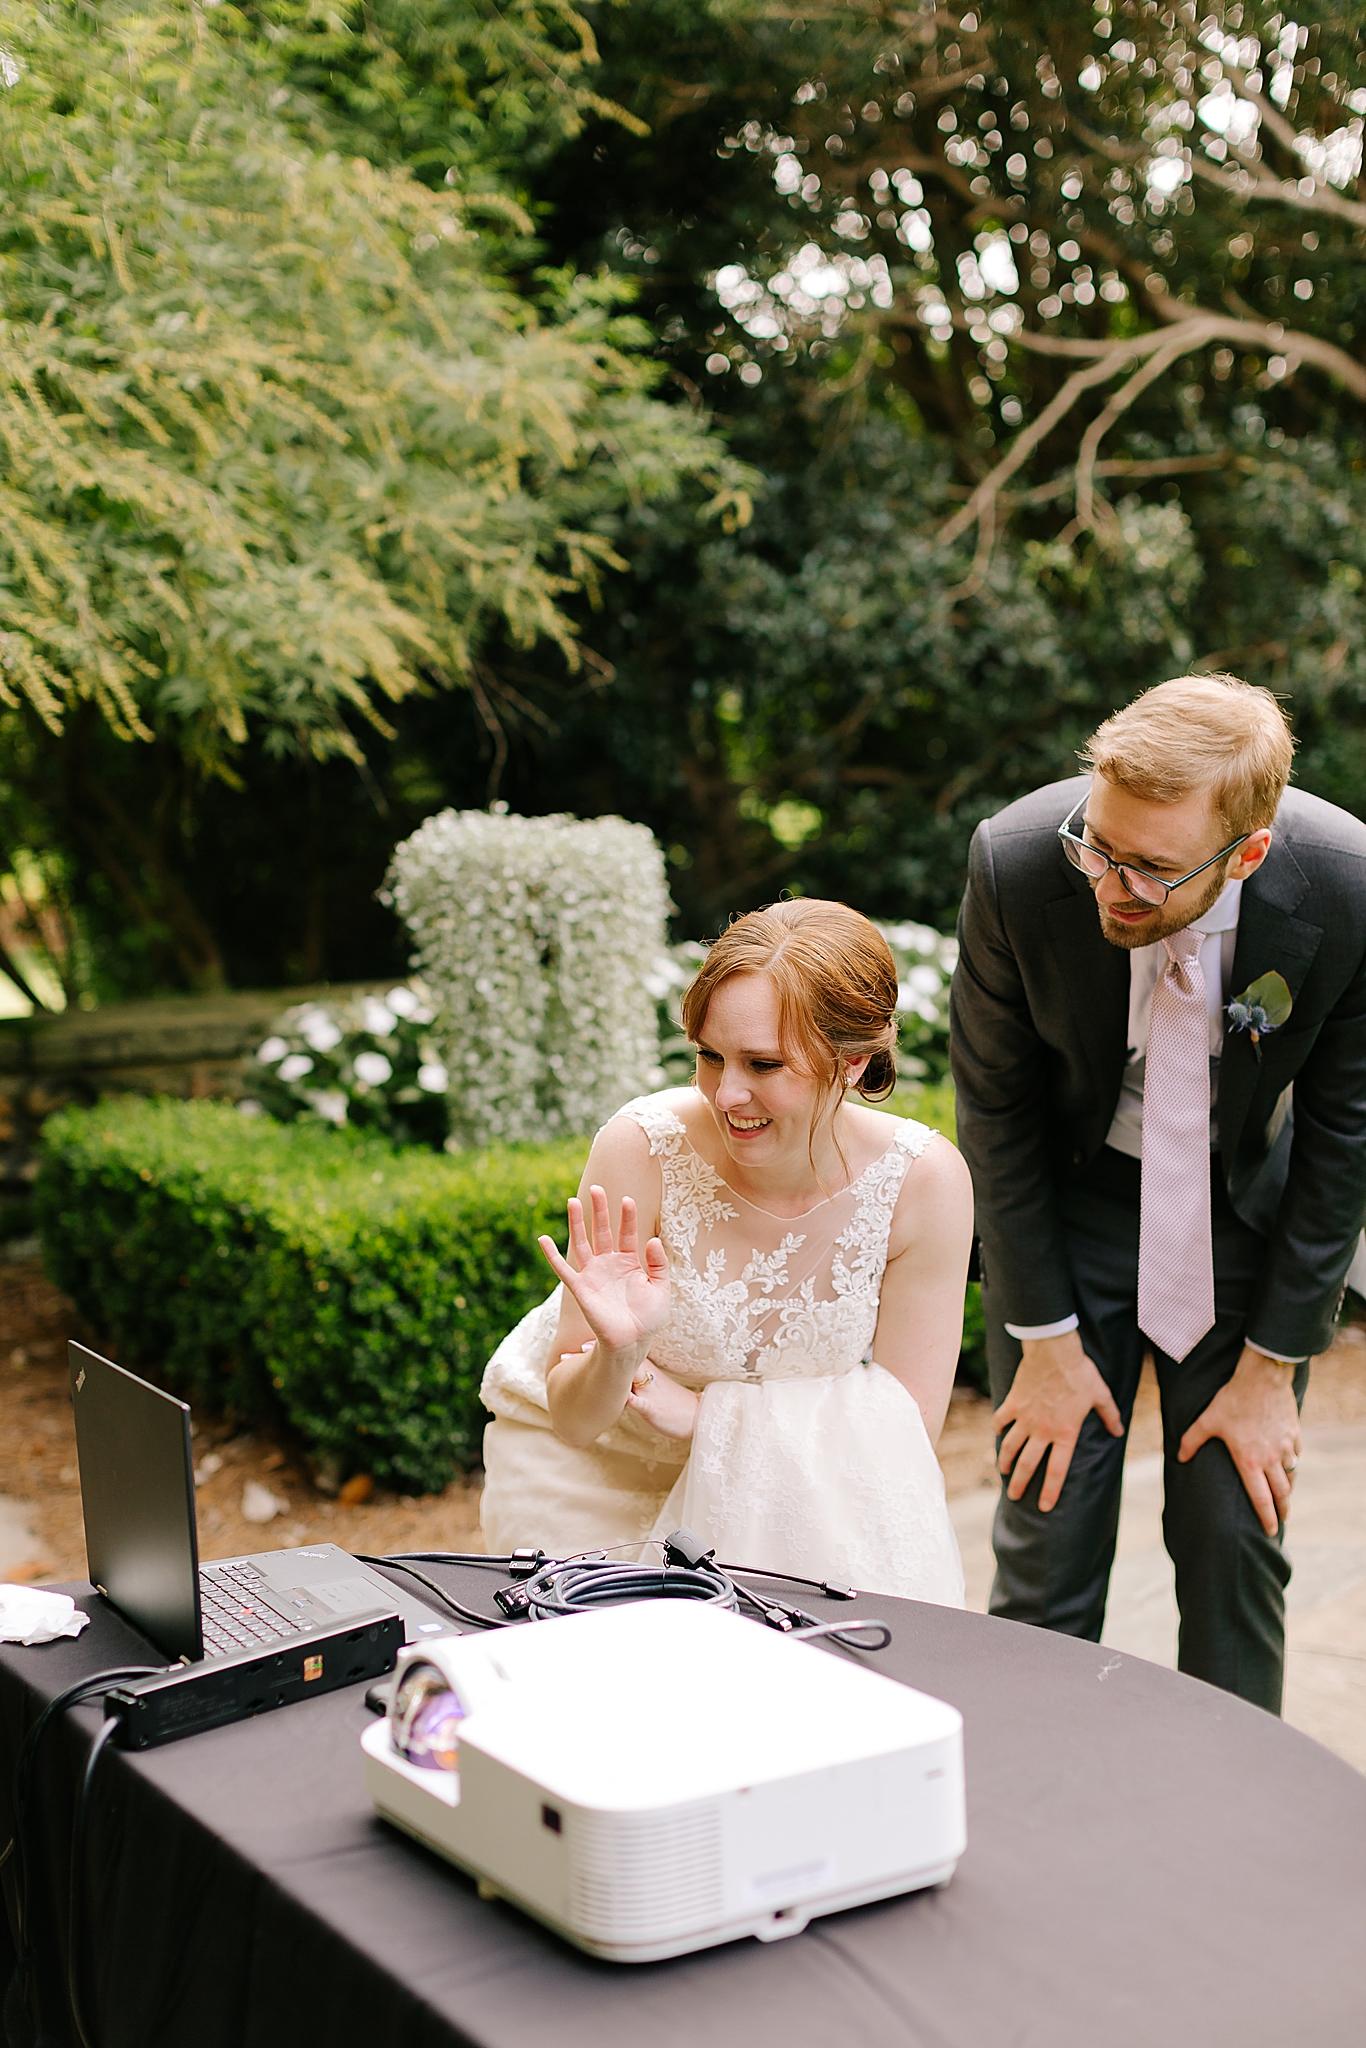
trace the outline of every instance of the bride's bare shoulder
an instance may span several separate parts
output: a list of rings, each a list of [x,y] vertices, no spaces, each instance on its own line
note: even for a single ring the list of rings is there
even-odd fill
[[[672,1131],[677,1124],[686,1132],[691,1132],[690,1116],[699,1100],[696,1091],[690,1087],[678,1087],[635,1098],[618,1110],[603,1128],[603,1132],[615,1132],[624,1125],[644,1136],[647,1142]]]
[[[680,1124],[687,1135],[691,1135],[686,1113],[697,1099],[692,1088],[677,1088],[636,1099],[615,1113],[596,1135],[590,1155],[589,1170],[611,1163],[637,1169],[650,1166],[658,1173],[657,1152],[659,1140]]]
[[[947,1136],[921,1125],[919,1131],[929,1131],[903,1179],[893,1218],[889,1254],[895,1256],[914,1241],[923,1243],[942,1234],[955,1242],[965,1231],[970,1240],[973,1209],[973,1193],[970,1173],[962,1154]]]
[[[863,1104],[846,1101],[840,1112],[844,1149],[851,1158],[852,1177],[856,1177],[882,1156],[897,1139],[897,1126],[904,1121],[893,1113]]]

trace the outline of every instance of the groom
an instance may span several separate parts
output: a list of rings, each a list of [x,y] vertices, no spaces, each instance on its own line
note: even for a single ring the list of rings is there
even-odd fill
[[[1180,1669],[1279,1713],[1283,1684],[1285,1559],[1280,1541],[1299,1453],[1299,1411],[1311,1356],[1328,1345],[1366,1205],[1366,826],[1338,808],[1287,786],[1294,747],[1275,697],[1229,676],[1183,677],[1152,689],[1100,726],[1084,755],[1090,776],[1055,784],[1011,805],[975,833],[951,999],[959,1141],[975,1181],[989,1365],[1004,1482],[995,1521],[992,1613],[1098,1641],[1115,1547],[1125,1438],[1145,1351],[1155,1354],[1165,1445],[1164,1541],[1176,1567]]]

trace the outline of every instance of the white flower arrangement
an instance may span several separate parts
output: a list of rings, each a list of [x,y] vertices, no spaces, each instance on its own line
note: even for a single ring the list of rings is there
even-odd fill
[[[437,1014],[432,1033],[449,1076],[450,1146],[542,1140],[594,1130],[632,1096],[662,1084],[656,985],[670,964],[665,953],[665,918],[669,906],[661,851],[646,827],[617,818],[523,817],[503,813],[447,811],[428,820],[394,854],[384,893],[414,936],[414,966]]]
[[[948,1071],[948,989],[958,957],[957,937],[914,923],[878,923],[878,927],[892,950],[899,981],[898,1067],[903,1079],[942,1078]]]
[[[440,1147],[452,1129],[452,1073],[468,1072],[448,1018],[437,1015],[430,982],[414,982],[375,994],[304,1003],[284,1012],[254,1057],[250,1096],[239,1105],[249,1115],[266,1108],[285,1119],[299,1115],[375,1129],[396,1140]],[[661,908],[629,970],[639,1005],[633,1067],[618,1074],[599,1068],[600,1098],[611,1106],[593,1113],[598,1122],[634,1092],[691,1081],[695,1054],[682,1029],[681,998],[706,956],[707,946],[695,941],[664,945]],[[942,1080],[948,1068],[948,984],[957,958],[957,940],[920,924],[879,924],[892,949],[899,978],[898,1065],[903,1081]],[[535,1014],[563,1034],[540,1041],[541,1062],[561,1090],[585,1085],[576,1077],[574,1027],[584,1003],[556,998],[533,1006]],[[626,889],[611,897],[610,915],[619,918]],[[601,985],[615,985],[621,966],[609,964]],[[466,1123],[453,1132],[458,1144],[473,1142]],[[623,829],[645,838],[657,864],[658,850],[638,826]],[[513,820],[513,824],[558,824],[557,820]],[[663,896],[662,866],[656,865],[659,893]],[[568,1125],[540,1126],[545,1135]],[[587,916],[598,915],[590,898]]]
[[[383,995],[342,996],[297,1005],[283,1013],[256,1052],[247,1095],[239,1106],[249,1115],[266,1109],[286,1120],[299,1116],[320,1118],[338,1126],[351,1123],[399,1141],[441,1146],[449,1129],[446,1108],[447,1073],[429,1034],[435,1015],[422,988],[400,983]]]

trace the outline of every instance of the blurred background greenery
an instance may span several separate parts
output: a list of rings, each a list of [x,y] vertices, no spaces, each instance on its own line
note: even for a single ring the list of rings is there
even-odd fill
[[[1232,670],[1287,694],[1305,785],[1366,816],[1366,521],[1361,7],[985,1],[971,10],[853,0],[340,1],[0,0],[5,480],[0,519],[0,942],[22,1003],[51,1007],[178,988],[285,985],[402,973],[403,935],[375,896],[393,844],[444,805],[619,814],[647,823],[667,850],[680,940],[787,889],[837,895],[880,917],[951,925],[973,825],[1029,786],[1066,773],[1095,721],[1148,683],[1191,667]],[[951,523],[1012,449],[1022,457],[979,521]]]

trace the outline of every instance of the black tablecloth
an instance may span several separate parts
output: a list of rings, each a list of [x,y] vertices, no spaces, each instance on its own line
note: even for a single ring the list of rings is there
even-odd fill
[[[138,1756],[109,1750],[100,1764],[88,1862],[97,2048],[446,2048],[837,2048],[1182,2048],[1359,2047],[1366,2038],[1366,1778],[1258,1710],[1143,1661],[1001,1621],[881,1598],[860,1603],[892,1621],[896,1640],[872,1665],[953,1702],[965,1715],[970,1847],[948,1887],[814,1922],[801,1936],[768,1947],[750,1940],[660,1965],[618,1966],[589,1959],[504,1904],[479,1902],[471,1882],[375,1819],[363,1791],[358,1737],[370,1719],[358,1687]],[[17,1743],[41,1702],[87,1672],[137,1657],[145,1646],[85,1588],[74,1589],[95,1619],[78,1640],[0,1651],[0,1840],[9,1838],[8,1787]],[[75,1778],[99,1716],[79,1709],[54,1730],[39,1773],[35,1890],[42,1912],[46,2027],[55,2043],[69,2040],[56,1976],[65,1955],[65,1859]],[[492,1575],[472,1568],[439,1573],[464,1600],[487,1603]]]

